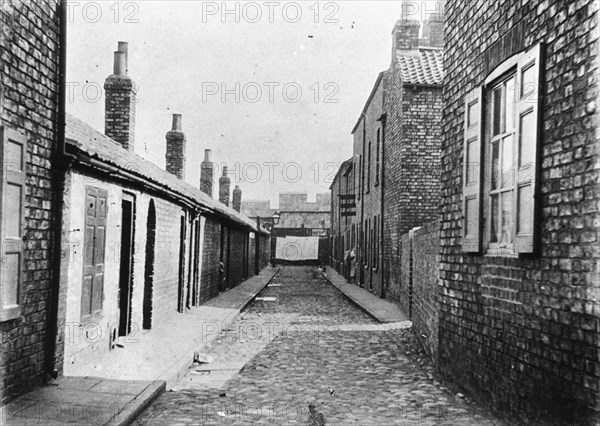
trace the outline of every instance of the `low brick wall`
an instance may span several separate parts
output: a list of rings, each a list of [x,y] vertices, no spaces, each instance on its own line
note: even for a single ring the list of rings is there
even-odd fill
[[[439,246],[440,240],[439,221],[434,221],[414,230],[412,243],[412,319],[415,332],[432,358],[437,365],[439,306],[439,269],[440,263]]]
[[[399,285],[396,290],[397,298],[406,313],[412,318],[412,237],[411,233],[405,233],[400,238],[401,243],[400,260],[400,276]]]

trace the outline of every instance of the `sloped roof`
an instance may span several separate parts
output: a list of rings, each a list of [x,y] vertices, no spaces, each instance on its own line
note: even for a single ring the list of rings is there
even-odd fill
[[[443,50],[432,48],[421,48],[413,52],[399,51],[397,55],[398,64],[402,80],[404,84],[430,85],[442,85],[444,75],[443,70]]]
[[[74,148],[92,158],[126,172],[144,181],[150,182],[176,194],[183,198],[193,201],[200,207],[213,212],[241,225],[256,229],[256,224],[253,220],[212,198],[198,189],[188,184],[162,169],[153,163],[144,159],[136,154],[125,149],[121,145],[102,133],[94,129],[83,121],[69,114],[66,114],[66,128],[65,133],[67,146]]]

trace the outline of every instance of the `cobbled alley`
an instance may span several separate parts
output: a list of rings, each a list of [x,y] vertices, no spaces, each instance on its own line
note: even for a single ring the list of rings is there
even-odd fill
[[[219,330],[219,334],[200,357],[202,362],[191,368],[187,376],[159,398],[134,424],[141,425],[178,424],[298,424],[321,425],[329,424],[388,425],[396,424],[501,425],[484,411],[441,385],[432,377],[420,351],[405,323],[379,324],[350,302],[313,267],[288,266],[283,268],[249,307],[239,315],[233,323]]]

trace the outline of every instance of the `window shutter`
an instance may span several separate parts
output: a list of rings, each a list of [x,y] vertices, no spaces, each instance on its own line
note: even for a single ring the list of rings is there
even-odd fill
[[[514,207],[513,211],[515,215],[513,219],[515,226],[515,253],[534,253],[535,232],[536,176],[538,172],[537,161],[538,156],[539,122],[539,101],[541,89],[541,45],[538,44],[523,55],[517,66],[517,82],[519,86],[516,91],[516,115],[517,119],[515,148],[514,155],[516,162]]]
[[[26,139],[24,134],[8,128],[2,128],[2,141],[1,152],[3,177],[1,211],[1,233],[2,247],[0,269],[0,320],[7,320],[17,318],[20,314],[21,294],[23,271],[24,243],[23,239],[25,228],[24,223],[26,172]]]
[[[482,127],[483,123],[482,116],[482,105],[483,99],[481,86],[467,94],[465,99],[464,130],[463,173],[463,228],[462,251],[476,253],[480,252],[481,240],[481,163]]]
[[[103,289],[105,258],[105,243],[107,208],[107,200],[108,194],[106,190],[88,186],[86,192],[84,245],[83,260],[83,273],[81,307],[81,319],[82,323],[88,322],[94,316],[99,314],[102,309]]]

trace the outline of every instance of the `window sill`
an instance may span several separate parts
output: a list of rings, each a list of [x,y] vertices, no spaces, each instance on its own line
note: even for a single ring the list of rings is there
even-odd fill
[[[0,312],[0,322],[4,322],[19,319],[21,315],[21,307],[17,305],[18,306],[13,306],[5,308],[3,308]]]
[[[492,257],[513,258],[518,258],[518,253],[514,252],[515,251],[511,248],[505,248],[489,247],[483,256],[488,257]]]

